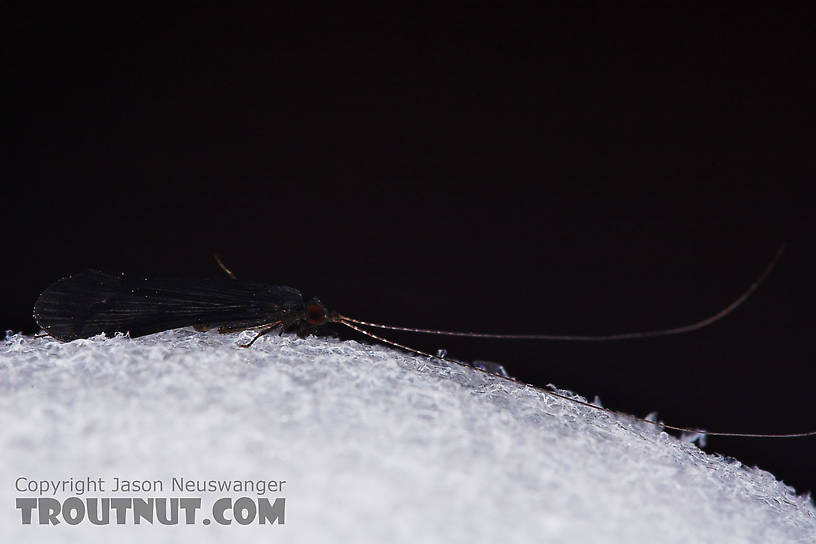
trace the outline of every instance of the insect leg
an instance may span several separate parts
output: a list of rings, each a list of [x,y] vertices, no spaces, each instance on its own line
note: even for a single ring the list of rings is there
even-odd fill
[[[279,327],[280,329],[279,334],[281,335],[289,328],[300,320],[300,319],[296,314],[286,319],[283,319],[260,327],[255,337],[246,345],[240,345],[240,347],[249,348],[257,339],[266,334]],[[219,328],[219,332],[223,333],[230,332],[234,332],[237,330],[247,330],[247,328],[235,329],[231,330],[225,327]]]
[[[277,328],[280,322],[276,322],[269,325],[259,330],[259,331],[252,339],[249,343],[245,344],[239,344],[239,347],[246,348],[250,348],[257,339],[266,334]]]
[[[220,255],[214,254],[214,258],[219,266],[231,279],[236,280],[237,278],[235,274],[222,262],[219,256]]]

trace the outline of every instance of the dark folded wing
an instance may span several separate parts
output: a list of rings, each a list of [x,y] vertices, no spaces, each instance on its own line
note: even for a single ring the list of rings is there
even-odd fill
[[[134,337],[185,326],[224,326],[232,328],[250,327],[275,322],[295,312],[302,312],[304,303],[300,292],[290,287],[227,279],[131,279],[116,275],[90,270],[63,278],[46,289],[37,300],[34,310],[34,316],[38,323],[48,334],[61,340],[70,340],[89,337],[103,332],[110,335],[116,332],[128,332]]]

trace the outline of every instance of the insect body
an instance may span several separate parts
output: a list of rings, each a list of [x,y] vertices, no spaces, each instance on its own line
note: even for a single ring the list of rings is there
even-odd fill
[[[313,299],[305,303],[301,292],[291,287],[228,279],[175,280],[171,279],[131,279],[124,276],[90,270],[63,278],[46,289],[37,300],[34,310],[34,317],[41,328],[50,335],[63,341],[85,338],[102,333],[128,332],[135,337],[190,325],[200,330],[216,328],[223,333],[258,328],[264,333],[276,328],[283,331],[295,326],[321,326],[330,318],[320,300]]]
[[[332,323],[341,324],[368,337],[413,353],[468,367],[504,380],[517,382],[505,374],[484,367],[474,366],[440,355],[434,355],[393,341],[373,333],[366,328],[376,328],[439,335],[525,340],[581,341],[610,341],[672,335],[690,332],[707,326],[727,315],[749,298],[772,269],[782,252],[781,248],[758,279],[740,296],[719,312],[696,322],[676,327],[647,331],[601,335],[565,335],[561,334],[513,335],[445,331],[392,326],[359,320],[330,311],[316,297],[306,302],[298,290],[291,287],[238,280],[216,257],[218,263],[231,279],[186,280],[174,279],[133,279],[91,270],[63,278],[46,289],[37,300],[34,310],[35,320],[47,334],[64,341],[88,337],[103,333],[127,332],[134,337],[191,325],[201,331],[216,328],[223,333],[255,329],[257,334],[245,347],[249,347],[261,336],[275,330],[282,332],[296,326],[301,332]],[[785,434],[768,434],[704,431],[696,428],[673,426],[608,409],[544,388],[523,384],[547,394],[615,415],[621,415],[671,430],[712,435],[766,438],[784,438],[816,436],[816,431]]]

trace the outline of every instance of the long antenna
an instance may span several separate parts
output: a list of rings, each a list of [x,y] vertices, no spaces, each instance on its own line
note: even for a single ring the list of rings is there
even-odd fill
[[[683,334],[704,328],[725,317],[741,305],[752,295],[773,269],[783,254],[785,247],[784,242],[757,279],[736,299],[723,309],[712,315],[696,322],[671,328],[647,331],[593,335],[559,334],[500,334],[469,332],[462,332],[394,326],[358,320],[347,316],[339,315],[345,324],[353,323],[376,328],[399,331],[448,336],[502,339],[529,340],[597,342],[647,338]]]
[[[547,395],[573,402],[577,404],[614,415],[621,416],[662,428],[680,432],[699,433],[709,436],[739,437],[750,438],[798,438],[816,436],[816,430],[807,432],[780,434],[747,433],[737,432],[712,432],[695,428],[670,425],[603,407],[537,386],[521,382],[511,377],[504,376],[452,359],[432,354],[389,340],[357,326],[342,316],[336,315],[332,318],[333,322],[340,323],[364,335],[389,345],[420,355],[441,360],[477,371],[521,386],[528,387]]]

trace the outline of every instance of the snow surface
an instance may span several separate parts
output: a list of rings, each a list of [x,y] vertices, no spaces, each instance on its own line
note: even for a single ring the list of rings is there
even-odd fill
[[[96,338],[66,343],[11,334],[0,346],[0,542],[218,542],[222,541],[311,542],[529,542],[536,541],[623,542],[816,542],[816,511],[809,497],[799,495],[768,473],[708,454],[643,423],[617,418],[467,368],[352,341],[267,335],[248,350],[236,346],[250,335],[221,335],[182,329],[141,338]],[[19,476],[37,479],[97,478],[160,479],[168,483],[171,478],[285,480],[286,516],[284,525],[107,525],[23,525],[13,499],[30,495],[13,489]],[[206,505],[224,494],[196,493]],[[180,496],[168,491],[151,494],[130,493],[125,496]]]

